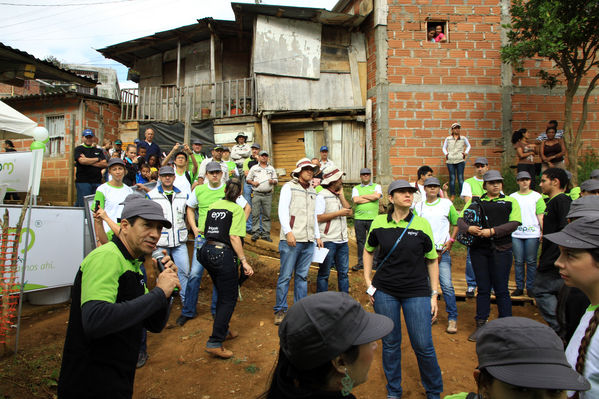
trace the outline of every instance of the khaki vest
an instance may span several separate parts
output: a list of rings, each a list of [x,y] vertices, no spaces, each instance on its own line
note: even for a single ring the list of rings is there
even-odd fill
[[[452,135],[447,141],[447,145],[448,157],[446,163],[453,164],[464,162],[463,153],[466,147],[465,141],[463,137],[459,137],[461,139],[455,140]]]
[[[316,193],[312,187],[308,187],[308,189],[303,188],[295,178],[286,184],[290,185],[291,191],[291,199],[289,212],[290,218],[290,226],[297,242],[311,242],[315,240],[314,234],[315,222],[315,205]],[[280,237],[282,240],[286,239],[281,228]]]
[[[319,228],[322,241],[329,242],[348,241],[347,224],[347,218],[343,216],[341,217],[337,217],[328,221],[329,222],[319,223]],[[324,197],[325,203],[325,209],[324,213],[331,213],[339,211],[343,208],[341,201],[337,196],[331,193],[328,189],[324,189],[318,194]]]

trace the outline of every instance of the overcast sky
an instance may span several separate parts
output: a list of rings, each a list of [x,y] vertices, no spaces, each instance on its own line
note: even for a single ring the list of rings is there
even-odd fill
[[[51,0],[0,0],[0,42],[31,54],[42,59],[51,55],[64,62],[115,68],[117,70],[121,87],[129,87],[135,84],[126,81],[126,68],[114,61],[104,58],[96,49],[186,25],[196,23],[198,19],[209,17],[233,20],[234,16],[229,1],[222,0]],[[331,9],[338,0],[264,0],[262,4],[274,4]],[[255,3],[250,0],[236,0],[236,2]],[[66,4],[77,4],[72,6]]]

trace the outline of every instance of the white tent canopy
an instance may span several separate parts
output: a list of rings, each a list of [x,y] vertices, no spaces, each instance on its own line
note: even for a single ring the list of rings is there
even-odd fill
[[[38,125],[35,122],[11,107],[0,101],[0,138],[3,139],[22,138],[22,135],[33,137],[34,128]]]

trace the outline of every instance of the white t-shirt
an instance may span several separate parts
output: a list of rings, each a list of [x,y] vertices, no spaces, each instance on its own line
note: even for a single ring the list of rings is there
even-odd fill
[[[584,376],[589,382],[591,386],[590,390],[579,393],[579,399],[594,399],[599,398],[599,331],[596,331],[592,337],[586,353],[585,359]],[[573,335],[566,349],[566,357],[573,369],[576,366],[580,344],[583,337],[595,310],[593,306],[590,306],[581,318],[578,326]],[[570,397],[574,392],[569,392]]]
[[[439,198],[432,203],[426,202],[426,199],[416,204],[414,209],[418,216],[425,218],[430,224],[433,234],[436,249],[441,250],[446,242],[450,239],[450,225],[457,225],[458,214],[450,200],[445,198]]]
[[[320,215],[325,213],[326,203],[321,191],[316,197],[315,202],[315,212],[316,216]],[[332,243],[339,244],[348,242],[348,240],[341,240],[339,241],[335,241]]]
[[[128,186],[124,184],[120,187],[114,187],[108,183],[104,183],[97,188],[95,197],[96,199],[103,195],[104,203],[104,209],[107,215],[113,222],[117,223],[117,219],[120,218],[124,206],[120,205],[129,194],[133,194],[133,190]],[[104,229],[107,233],[110,229],[107,223],[103,222]]]
[[[510,194],[512,198],[516,199],[521,209],[522,223],[512,234],[512,237],[524,239],[527,238],[538,238],[541,234],[541,230],[537,215],[544,213],[546,206],[541,194],[535,191],[531,191],[527,194],[521,194],[517,192]]]
[[[175,179],[173,185],[182,192],[186,194],[187,194],[189,198],[191,195],[191,184],[187,178],[185,172],[181,175],[179,175],[176,170],[175,172]]]

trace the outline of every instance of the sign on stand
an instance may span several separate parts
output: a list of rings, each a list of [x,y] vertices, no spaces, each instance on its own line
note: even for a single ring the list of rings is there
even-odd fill
[[[7,192],[27,192],[29,187],[30,171],[32,170],[33,152],[4,152],[0,154],[0,184],[7,184]]]
[[[35,206],[30,208],[31,216],[31,223],[29,227],[29,239],[24,288],[26,292],[72,285],[76,274],[84,256],[84,213],[81,208]],[[24,225],[19,239],[18,260],[19,271],[17,284],[19,284],[23,265],[25,250],[25,236],[28,230]],[[21,206],[0,205],[0,214],[4,213],[5,208],[9,210],[9,220],[13,223],[20,217]]]

